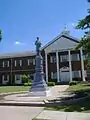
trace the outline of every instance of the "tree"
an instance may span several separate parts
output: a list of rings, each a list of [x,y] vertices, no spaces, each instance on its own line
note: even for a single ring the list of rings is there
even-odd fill
[[[80,42],[76,47],[76,49],[79,49],[81,47],[85,50],[87,58],[87,75],[89,75],[90,73],[90,8],[86,11],[88,11],[88,15],[83,19],[78,21],[78,26],[77,24],[76,29],[80,29],[85,30],[85,36],[84,34],[83,39],[82,37]],[[90,0],[86,0],[89,2],[90,2]]]

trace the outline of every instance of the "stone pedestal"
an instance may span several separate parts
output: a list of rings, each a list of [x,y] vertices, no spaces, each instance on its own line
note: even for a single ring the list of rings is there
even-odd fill
[[[49,88],[48,88],[46,83],[44,79],[43,64],[43,62],[40,49],[41,45],[41,41],[40,43],[39,39],[38,37],[35,43],[36,47],[36,64],[35,71],[34,80],[33,80],[31,88],[29,90],[29,95],[32,96],[49,96],[50,95],[50,91]]]

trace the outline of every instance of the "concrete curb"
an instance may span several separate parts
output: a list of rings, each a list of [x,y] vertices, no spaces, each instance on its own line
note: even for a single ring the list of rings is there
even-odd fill
[[[13,102],[14,103],[6,102],[0,102],[0,106],[28,106],[39,107],[43,107],[47,106],[43,103],[30,103],[20,102],[22,103],[18,102],[19,103]]]

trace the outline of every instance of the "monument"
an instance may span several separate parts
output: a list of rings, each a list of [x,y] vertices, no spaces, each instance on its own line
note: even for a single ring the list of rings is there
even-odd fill
[[[43,60],[41,54],[41,43],[39,39],[39,37],[37,37],[37,39],[35,43],[36,47],[36,64],[35,69],[34,80],[32,82],[31,88],[29,90],[29,95],[32,96],[49,96],[50,95],[50,91],[44,79],[43,64]]]

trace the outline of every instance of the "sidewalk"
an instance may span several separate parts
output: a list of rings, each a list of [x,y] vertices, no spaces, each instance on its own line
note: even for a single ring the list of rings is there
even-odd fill
[[[90,120],[90,113],[86,113],[72,112],[67,112],[53,111],[45,110],[39,114],[34,120],[36,119],[37,120]]]

